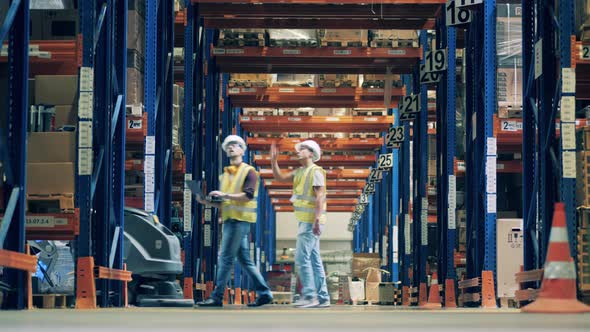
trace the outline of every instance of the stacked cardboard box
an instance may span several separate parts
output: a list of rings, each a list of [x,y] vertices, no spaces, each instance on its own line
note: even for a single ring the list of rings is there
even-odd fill
[[[240,87],[251,88],[262,87],[262,88],[271,86],[273,81],[273,75],[269,74],[232,74],[228,85],[231,89],[231,87]]]
[[[576,17],[575,26],[577,34],[578,34],[579,40],[586,41],[590,40],[590,1],[586,0],[575,0],[575,9]]]
[[[129,0],[127,36],[127,86],[126,105],[142,105],[144,101],[144,70],[145,38],[145,1],[135,0]]]
[[[56,131],[66,130],[73,131],[77,125],[77,109],[75,104],[78,88],[78,77],[75,75],[37,75],[34,81],[34,94],[35,92],[34,105],[30,106],[29,130],[33,132]]]
[[[385,88],[385,82],[388,76],[381,74],[366,74],[361,77],[362,82],[361,84],[363,88]],[[401,88],[403,85],[400,75],[394,74],[396,75],[391,75],[392,87],[397,88]]]
[[[220,31],[220,35],[216,45],[219,47],[260,47],[265,46],[265,29],[224,29]]]
[[[270,43],[270,47],[318,47],[318,40],[317,31],[313,29],[269,29],[268,31]]]
[[[315,80],[315,75],[311,74],[277,74],[272,76],[277,80],[273,81],[273,86],[284,87],[313,87]]]

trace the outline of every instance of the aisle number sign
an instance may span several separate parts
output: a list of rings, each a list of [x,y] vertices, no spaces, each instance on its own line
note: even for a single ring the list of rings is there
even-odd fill
[[[390,127],[388,132],[386,136],[386,142],[387,148],[397,148],[399,144],[403,142],[405,139],[405,127],[403,126],[393,126],[395,127]]]
[[[385,154],[379,155],[378,164],[378,169],[381,170],[388,170],[392,168],[393,162],[393,154],[391,153],[387,154]]]
[[[367,205],[369,202],[368,195],[363,193],[363,195],[362,193],[359,199],[359,204],[363,205]]]
[[[429,73],[434,72],[439,72],[447,70],[447,49],[438,49],[436,50],[425,53],[425,71]]]
[[[449,0],[446,4],[446,25],[449,26],[462,25],[471,22],[472,18],[472,12],[468,9],[463,8],[463,6],[457,6],[456,2],[461,2],[461,0]],[[469,2],[468,0],[464,2]]]
[[[420,67],[420,84],[427,84],[440,82],[442,74],[435,72],[427,72],[426,69],[425,64],[421,64]]]
[[[581,47],[580,58],[586,60],[590,60],[590,45],[582,45]]]
[[[402,101],[400,107],[400,113],[416,113],[420,112],[420,95],[418,94],[411,94],[413,95],[406,96],[402,98]]]
[[[370,174],[369,177],[369,181],[370,183],[374,183],[378,182],[382,180],[382,171],[378,169],[372,169]],[[373,189],[374,191],[374,188]]]
[[[363,188],[363,193],[367,194],[374,193],[375,193],[375,188],[374,183],[368,182],[365,185],[364,190]]]

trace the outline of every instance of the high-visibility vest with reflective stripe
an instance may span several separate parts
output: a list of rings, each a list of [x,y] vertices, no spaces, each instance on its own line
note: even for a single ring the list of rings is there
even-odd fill
[[[240,202],[233,200],[226,200],[222,202],[222,220],[235,219],[252,223],[256,223],[257,215],[258,180],[258,173],[256,173],[257,179],[255,189],[254,196],[251,200],[244,202]],[[250,170],[255,170],[253,167],[245,163],[242,163],[232,178],[228,171],[225,171],[221,177],[221,191],[225,193],[236,194],[242,193],[244,182]]]
[[[295,173],[293,185],[293,195],[294,200],[293,203],[295,216],[298,221],[313,223],[315,220],[315,215],[316,199],[313,188],[313,179],[315,171],[317,170],[321,171],[324,177],[324,184],[326,181],[326,172],[320,167],[316,165],[312,165],[306,169],[300,169]],[[320,223],[323,224],[326,222],[326,201],[324,200],[323,210],[320,219]]]

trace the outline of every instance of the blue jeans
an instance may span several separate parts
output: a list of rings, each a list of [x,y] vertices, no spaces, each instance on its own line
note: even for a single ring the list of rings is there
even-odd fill
[[[272,294],[268,285],[255,265],[252,261],[250,255],[250,248],[248,239],[248,235],[250,230],[250,223],[233,219],[227,219],[223,224],[221,251],[219,256],[215,288],[211,295],[212,299],[219,301],[223,300],[225,290],[231,275],[233,264],[236,258],[243,269],[250,278],[259,297],[265,295],[272,297]]]
[[[296,246],[295,263],[299,272],[299,276],[302,286],[302,295],[304,299],[312,299],[316,298],[322,303],[330,300],[326,282],[326,278],[322,260],[320,254],[320,237],[313,233],[313,223],[299,222],[298,227],[298,232]],[[319,227],[323,230],[323,224]]]

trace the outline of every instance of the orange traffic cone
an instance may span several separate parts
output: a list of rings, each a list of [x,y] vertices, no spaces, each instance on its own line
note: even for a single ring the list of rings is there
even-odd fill
[[[429,294],[428,301],[426,304],[422,305],[427,308],[433,308],[431,309],[441,308],[440,288],[438,282],[438,278],[436,270],[435,272],[433,272],[431,280],[431,284]]]
[[[536,300],[532,303],[522,308],[522,312],[543,313],[577,313],[590,312],[590,306],[583,304],[576,299],[576,277],[574,263],[569,250],[569,245],[567,229],[565,219],[565,212],[564,203],[556,203],[553,218],[548,250],[544,268],[544,276],[539,294]]]

